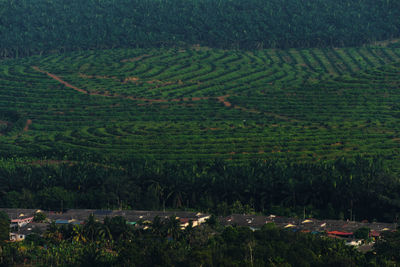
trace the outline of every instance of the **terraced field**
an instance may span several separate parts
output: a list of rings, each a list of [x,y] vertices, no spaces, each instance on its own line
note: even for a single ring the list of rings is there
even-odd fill
[[[79,52],[62,55],[38,56],[17,60],[0,61],[0,148],[2,154],[23,155],[42,155],[51,151],[95,151],[117,156],[132,155],[168,160],[185,160],[219,158],[241,161],[256,158],[289,158],[295,160],[311,160],[332,159],[339,156],[369,155],[382,154],[398,167],[400,136],[400,48],[374,47],[335,49],[228,51],[193,47],[193,49],[145,50],[114,50]]]

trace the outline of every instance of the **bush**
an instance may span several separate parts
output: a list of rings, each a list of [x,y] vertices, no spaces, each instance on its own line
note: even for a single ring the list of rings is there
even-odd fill
[[[363,239],[365,240],[369,238],[370,229],[365,227],[363,227],[358,229],[354,232],[354,236],[359,239]]]
[[[36,222],[41,222],[45,221],[47,217],[45,216],[47,215],[41,212],[37,212],[34,216],[34,217],[33,221]]]

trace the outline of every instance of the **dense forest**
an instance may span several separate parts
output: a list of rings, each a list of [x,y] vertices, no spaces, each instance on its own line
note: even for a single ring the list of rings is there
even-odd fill
[[[198,44],[205,46],[224,48],[258,49],[263,48],[312,47],[341,46],[353,46],[400,36],[400,2],[395,0],[338,0],[334,1],[322,0],[309,1],[305,0],[239,0],[235,1],[223,0],[169,0],[165,1],[119,0],[110,1],[98,0],[83,1],[77,0],[0,0],[0,57],[18,57],[46,52],[89,49],[99,49],[121,47],[151,47],[193,45]]]
[[[399,263],[400,258],[396,248],[400,238],[399,232],[387,232],[375,245],[375,252],[361,253],[352,247],[345,245],[344,241],[330,238],[323,234],[308,234],[279,229],[272,223],[266,224],[259,230],[253,231],[246,227],[222,227],[215,218],[211,218],[207,224],[194,228],[190,226],[184,229],[180,229],[178,220],[173,217],[166,219],[155,218],[148,229],[146,224],[141,224],[135,227],[126,223],[123,217],[106,218],[103,223],[96,221],[95,217],[91,216],[86,220],[84,225],[58,226],[52,223],[44,233],[37,230],[22,242],[4,244],[0,254],[0,266],[19,266],[23,265],[36,266],[168,266],[332,266],[394,266]],[[5,221],[0,211],[0,222]]]
[[[373,220],[392,222],[397,220],[400,208],[400,184],[397,178],[386,171],[381,158],[370,159],[359,157],[352,161],[341,159],[333,163],[296,164],[283,161],[254,161],[239,165],[233,165],[222,161],[185,163],[174,162],[170,163],[141,160],[132,160],[117,164],[117,160],[111,163],[100,163],[94,164],[87,161],[73,162],[64,161],[57,164],[52,161],[25,162],[21,160],[3,160],[0,165],[0,206],[11,208],[39,208],[56,211],[71,208],[85,208],[110,209],[114,208],[158,210],[163,209],[194,209],[225,215],[232,213],[248,213],[255,212],[291,216],[303,216],[304,211],[308,217],[340,219]]]

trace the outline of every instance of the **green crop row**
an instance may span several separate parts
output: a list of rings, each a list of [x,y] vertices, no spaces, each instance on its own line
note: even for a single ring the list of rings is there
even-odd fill
[[[299,161],[311,161],[358,155],[384,155],[398,168],[400,133],[400,64],[400,52],[399,48],[363,47],[363,48],[266,50],[250,51],[195,49],[178,50],[174,49],[145,50],[135,49],[76,52],[62,55],[38,56],[16,60],[5,60],[0,63],[0,153],[11,155],[40,155],[50,151],[77,151],[102,153],[115,156],[126,155],[138,155],[167,160],[183,160],[219,158],[236,161],[244,161],[252,159],[288,158]],[[16,114],[14,119],[6,114]],[[46,72],[56,76],[50,77]]]

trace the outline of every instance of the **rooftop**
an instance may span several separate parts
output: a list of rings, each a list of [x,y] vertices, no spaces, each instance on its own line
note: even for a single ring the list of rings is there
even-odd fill
[[[226,217],[220,218],[220,222],[225,225],[229,225],[250,226],[258,229],[267,223],[274,223],[277,227],[284,228],[295,228],[299,230],[316,231],[322,232],[326,231],[353,232],[358,229],[364,227],[371,229],[375,233],[379,233],[385,231],[392,231],[396,230],[396,224],[392,223],[362,222],[351,221],[335,220],[319,220],[311,218],[304,219],[284,217],[274,216],[275,215],[267,216],[246,215],[238,214],[234,214]]]

